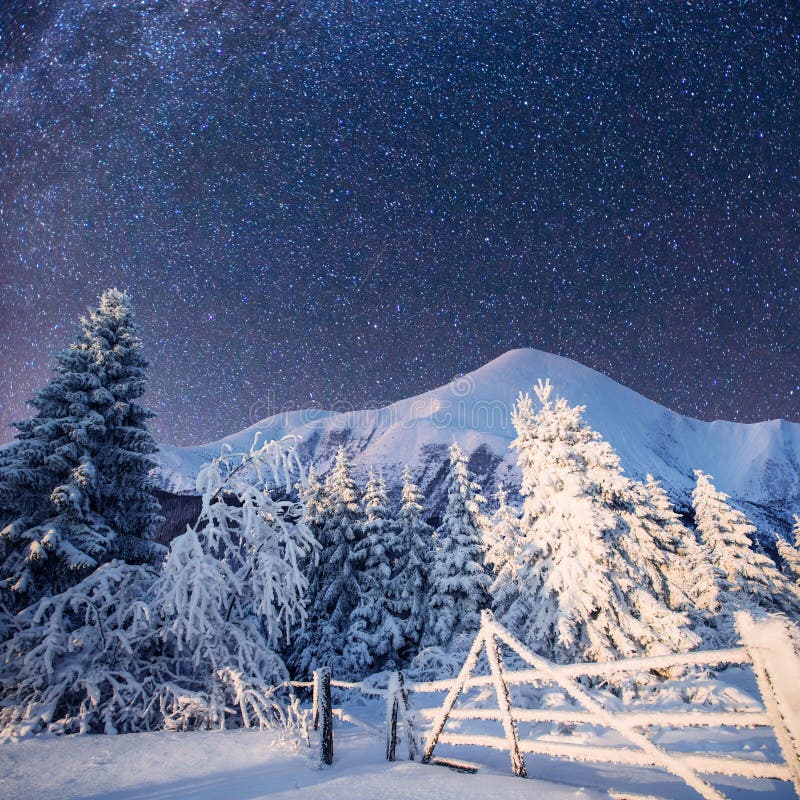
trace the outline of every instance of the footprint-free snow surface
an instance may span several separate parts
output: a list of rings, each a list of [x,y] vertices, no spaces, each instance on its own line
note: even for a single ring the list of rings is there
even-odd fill
[[[361,473],[374,465],[382,468],[390,486],[397,490],[403,465],[410,464],[428,499],[430,511],[436,511],[441,502],[441,485],[448,446],[455,438],[472,457],[471,464],[489,490],[501,480],[513,488],[518,484],[514,453],[507,448],[514,435],[510,414],[519,392],[531,392],[538,380],[549,378],[556,390],[571,402],[586,405],[585,419],[615,447],[629,476],[642,479],[648,472],[660,478],[676,503],[687,506],[696,468],[713,474],[717,487],[731,495],[754,519],[763,534],[788,531],[793,513],[800,512],[800,425],[777,419],[748,425],[722,421],[704,422],[681,416],[573,360],[531,349],[512,350],[477,370],[429,392],[377,409],[338,412],[315,410],[285,412],[263,420],[252,427],[214,443],[186,448],[163,445],[159,458],[162,484],[166,490],[192,492],[198,469],[227,443],[237,450],[248,450],[257,431],[267,440],[294,433],[302,439],[300,452],[307,464],[313,461],[321,472],[329,467],[339,445],[344,444]]]

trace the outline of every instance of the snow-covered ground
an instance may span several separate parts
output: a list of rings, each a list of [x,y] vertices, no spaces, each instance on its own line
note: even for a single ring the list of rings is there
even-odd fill
[[[523,780],[489,770],[470,776],[439,767],[401,761],[391,764],[384,761],[381,741],[346,725],[336,730],[336,756],[334,766],[318,769],[310,752],[278,740],[271,734],[252,731],[173,733],[146,733],[117,736],[40,737],[0,747],[0,795],[7,800],[40,800],[44,798],[110,800],[252,800],[259,798],[317,800],[382,800],[422,798],[441,800],[487,800],[491,798],[552,800],[608,798],[607,793],[540,780]]]
[[[295,798],[299,800],[394,800],[420,798],[439,800],[488,800],[492,798],[548,800],[654,797],[669,800],[692,800],[698,796],[678,779],[658,769],[569,762],[527,754],[528,780],[511,776],[508,753],[481,747],[437,747],[436,755],[465,760],[481,766],[477,774],[461,774],[442,767],[402,761],[389,764],[384,759],[384,741],[378,729],[384,710],[383,702],[349,698],[347,715],[363,722],[360,726],[336,720],[334,765],[319,768],[314,749],[280,738],[273,733],[251,730],[179,733],[162,732],[109,736],[38,737],[0,746],[0,796],[5,800],[39,800],[45,798],[100,800],[253,800],[260,798]],[[763,760],[780,760],[779,750],[769,730],[694,729],[663,732],[656,740],[673,750],[715,752]],[[796,795],[788,782],[726,777],[711,781],[731,800],[788,800]],[[621,744],[598,730],[598,736],[589,735],[593,743]],[[553,730],[553,735],[585,739],[585,733]],[[751,688],[741,672],[734,671],[732,683]],[[463,733],[471,723],[453,721],[447,728]],[[427,705],[441,702],[441,695],[416,696]],[[522,738],[532,731],[523,725]],[[738,706],[743,695],[735,692]],[[401,745],[397,755],[406,756]]]

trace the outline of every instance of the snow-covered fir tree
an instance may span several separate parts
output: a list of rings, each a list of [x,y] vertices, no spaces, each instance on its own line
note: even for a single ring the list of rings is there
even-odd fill
[[[517,451],[522,477],[521,494],[520,545],[507,571],[516,576],[517,589],[506,598],[500,620],[529,645],[555,661],[600,660],[689,648],[699,641],[689,630],[686,617],[672,610],[649,587],[641,569],[632,565],[620,545],[620,536],[630,535],[630,527],[621,510],[635,514],[635,503],[614,451],[581,418],[583,407],[570,406],[564,398],[551,399],[552,388],[548,381],[535,387],[541,409],[536,413],[530,396],[521,395],[512,415],[517,435],[511,446]],[[637,542],[627,542],[630,555]]]
[[[385,483],[380,475],[370,471],[362,503],[365,516],[362,526],[362,534],[353,551],[354,562],[358,567],[356,576],[359,586],[358,602],[352,613],[343,657],[349,674],[359,678],[383,668],[389,664],[396,665],[396,654],[404,647],[403,622],[395,616],[391,595],[394,559],[396,554],[395,526],[389,512]]]
[[[516,509],[508,503],[508,493],[501,483],[494,495],[497,506],[484,533],[486,553],[485,562],[492,566],[495,573],[499,572],[503,566],[511,556],[518,543],[519,525],[519,515]]]
[[[308,470],[304,481],[297,484],[298,493],[305,509],[304,521],[314,531],[320,523],[324,509],[325,499],[324,487],[317,475],[315,467],[311,465]]]
[[[789,580],[793,581],[796,585],[800,584],[800,516],[795,515],[793,528],[794,544],[791,544],[780,537],[776,537],[776,541],[777,549],[783,565],[784,573]]]
[[[663,487],[652,475],[648,475],[644,486],[649,502],[645,506],[646,520],[660,548],[669,555],[664,567],[668,601],[671,608],[688,613],[695,624],[703,627],[712,623],[719,610],[719,593],[714,570],[706,546],[697,541],[695,533],[684,525],[671,503]]]
[[[267,487],[260,489],[249,480],[241,465],[253,466],[260,482],[265,478],[261,466],[273,462],[289,444],[275,441],[257,447],[257,439],[249,454],[224,453],[201,470],[196,483],[204,501],[198,522],[174,540],[164,568],[153,589],[152,611],[159,624],[158,635],[174,676],[168,693],[162,700],[167,728],[224,727],[231,709],[236,709],[236,721],[244,726],[272,724],[282,714],[275,696],[278,686],[289,677],[278,650],[293,629],[304,622],[307,584],[299,563],[317,544],[303,520],[303,510],[274,500]]]
[[[677,543],[672,537],[672,532],[660,526],[646,488],[640,483],[631,481],[626,485],[622,485],[623,490],[613,498],[606,498],[615,506],[625,525],[618,539],[619,549],[627,560],[628,567],[641,574],[643,584],[667,606],[670,602],[670,591],[668,572],[672,554],[676,551]]]
[[[662,487],[652,476],[648,475],[646,484],[629,480],[626,491],[613,504],[625,525],[616,542],[625,559],[633,580],[631,592],[633,597],[640,597],[636,586],[643,586],[663,604],[673,610],[685,613],[690,619],[695,632],[711,644],[717,640],[714,630],[718,608],[717,586],[713,566],[692,532],[682,525]],[[684,618],[671,617],[672,624],[677,626],[667,640],[681,640],[679,628],[686,623]],[[640,610],[639,617],[648,622],[646,611]],[[655,628],[663,627],[656,619],[649,622]]]
[[[618,571],[613,578],[626,597],[633,615],[656,635],[645,644],[649,652],[669,650],[689,650],[701,641],[690,628],[689,615],[674,611],[669,600],[679,594],[678,587],[672,584],[670,568],[674,565],[676,543],[661,526],[647,490],[641,483],[627,479],[619,483],[619,490],[603,498],[621,523],[610,543],[613,549],[622,556],[625,569]],[[616,454],[611,466],[617,478],[622,475]]]
[[[5,555],[0,570],[0,583],[12,596],[9,604],[19,606],[45,593],[56,592],[76,582],[101,563],[118,555],[130,561],[143,562],[160,559],[163,549],[146,541],[160,514],[150,473],[156,446],[145,425],[152,415],[137,402],[145,390],[147,360],[143,357],[128,295],[114,289],[103,292],[98,307],[81,320],[81,333],[68,349],[56,355],[56,376],[29,401],[38,413],[31,419],[17,424],[17,441],[0,453],[0,537]]]
[[[333,467],[326,480],[317,526],[320,549],[318,560],[309,565],[309,602],[307,623],[295,640],[291,661],[292,666],[299,676],[309,676],[317,667],[329,666],[339,675],[349,674],[343,656],[349,630],[351,614],[358,604],[360,591],[357,572],[360,566],[356,560],[355,549],[361,535],[362,511],[357,488],[352,476],[352,467],[344,448],[340,446]]]
[[[484,532],[486,524],[482,508],[485,501],[472,473],[468,468],[466,455],[455,441],[451,446],[449,472],[446,480],[447,502],[442,521],[436,532],[436,545],[429,576],[429,606],[425,637],[427,644],[446,647],[457,636],[477,631],[480,625],[480,612],[489,605],[489,588],[491,581],[484,567]]]
[[[427,619],[428,577],[433,546],[433,531],[423,517],[422,495],[412,476],[410,468],[406,466],[403,473],[403,485],[399,518],[396,522],[395,549],[395,570],[389,591],[395,613],[402,621],[404,644],[400,652],[401,661],[415,654],[421,643]]]
[[[507,503],[508,494],[501,484],[495,494],[498,506],[491,519],[486,538],[486,563],[492,567],[494,578],[490,591],[496,613],[502,615],[516,596],[519,590],[515,569],[519,548],[521,544],[519,514],[516,508]]]
[[[700,470],[695,470],[696,484],[692,494],[696,527],[703,542],[707,545],[710,558],[717,572],[721,601],[728,614],[741,607],[756,606],[771,612],[780,610],[796,615],[800,606],[795,589],[781,574],[771,560],[760,549],[755,549],[756,529],[741,511],[733,508],[728,502],[728,496],[715,488],[709,475]]]

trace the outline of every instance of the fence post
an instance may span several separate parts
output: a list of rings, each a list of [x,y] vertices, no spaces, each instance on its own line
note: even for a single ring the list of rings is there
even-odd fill
[[[317,730],[319,725],[319,690],[318,692],[319,683],[316,670],[313,674],[312,687],[312,725],[314,730]]]
[[[393,763],[396,759],[397,730],[399,699],[399,685],[397,677],[400,673],[393,673],[388,683],[387,700],[387,730],[386,753],[386,760]]]
[[[402,702],[403,718],[403,723],[405,727],[408,746],[409,760],[416,761],[417,755],[418,745],[414,728],[414,719],[410,708],[408,692],[405,686],[404,677],[402,671],[398,671],[397,676],[400,689],[400,698]]]
[[[749,654],[765,707],[772,721],[775,734],[785,760],[791,772],[795,790],[800,798],[800,718],[797,713],[800,708],[800,689],[796,679],[800,672],[800,661],[794,651],[794,647],[785,626],[779,618],[755,619],[746,612],[737,612],[736,617],[736,628]]]
[[[417,757],[417,746],[409,706],[408,697],[403,674],[400,670],[391,675],[387,688],[387,724],[386,757],[387,761],[396,761],[397,733],[398,724],[402,723],[405,728],[408,747],[408,756],[410,761],[415,761]]]
[[[333,758],[333,738],[332,715],[331,682],[331,671],[329,667],[322,667],[314,672],[314,685],[313,689],[314,697],[314,729],[321,725],[320,734],[320,763],[326,765],[332,764]]]

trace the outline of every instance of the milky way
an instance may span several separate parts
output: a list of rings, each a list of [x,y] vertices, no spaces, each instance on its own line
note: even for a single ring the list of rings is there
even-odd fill
[[[189,444],[232,432],[277,408],[314,402],[323,406],[381,404],[439,385],[512,347],[529,346],[573,357],[684,414],[749,421],[780,416],[800,421],[800,295],[800,6],[780,3],[647,3],[327,2],[310,3],[104,2],[4,2],[0,46],[0,426],[30,414],[23,402],[48,377],[53,352],[74,336],[77,317],[107,285],[131,290],[152,368],[148,399],[159,438]]]

